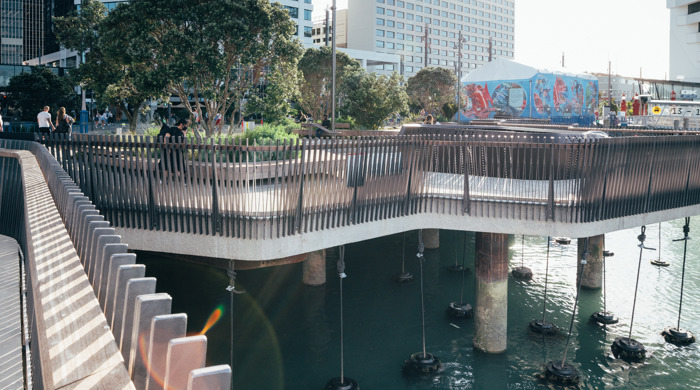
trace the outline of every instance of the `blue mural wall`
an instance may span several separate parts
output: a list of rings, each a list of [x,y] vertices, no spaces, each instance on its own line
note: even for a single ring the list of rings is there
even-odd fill
[[[537,73],[533,78],[524,80],[496,80],[473,83],[463,83],[460,91],[463,103],[461,113],[462,119],[485,119],[492,118],[496,115],[503,115],[528,118],[548,118],[554,120],[560,118],[579,117],[593,119],[598,105],[598,81],[572,76],[543,73]]]

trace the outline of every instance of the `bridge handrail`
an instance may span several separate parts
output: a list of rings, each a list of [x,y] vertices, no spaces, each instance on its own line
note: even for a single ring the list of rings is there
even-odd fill
[[[71,387],[133,389],[132,376],[138,388],[144,388],[148,380],[162,380],[176,387],[187,386],[188,375],[202,375],[206,342],[203,336],[185,337],[186,315],[170,315],[170,297],[166,294],[155,294],[155,280],[144,278],[145,266],[135,264],[135,255],[126,253],[127,248],[102,217],[43,146],[33,142],[0,139],[0,205],[0,231],[13,237],[19,242],[26,259],[28,279],[28,306],[32,324],[31,351],[34,383],[39,387],[49,389]],[[230,369],[225,366],[210,374],[230,378]],[[171,360],[181,365],[167,368],[174,373],[172,377],[165,376],[165,362]],[[176,340],[178,347],[171,353],[167,347]],[[192,358],[174,359],[175,354],[183,353]],[[146,349],[147,357],[136,352],[140,346]],[[152,325],[159,317],[164,325]],[[146,340],[143,346],[133,340]]]
[[[470,136],[454,135],[308,139],[265,145],[185,141],[181,144],[163,143],[149,138],[76,135],[71,139],[49,137],[43,141],[66,171],[116,226],[253,239],[258,232],[251,228],[256,221],[271,221],[262,237],[278,237],[383,219],[430,212],[489,217],[498,213],[506,218],[575,223],[598,221],[695,204],[700,201],[700,178],[697,171],[699,136],[635,137],[595,139],[546,135],[498,134],[494,136],[478,133]],[[172,176],[174,163],[187,167],[179,175]]]

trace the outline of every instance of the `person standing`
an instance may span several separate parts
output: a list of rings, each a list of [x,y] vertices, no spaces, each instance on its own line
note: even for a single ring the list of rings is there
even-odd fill
[[[0,116],[0,132],[3,132],[3,121],[1,113]]]
[[[39,131],[42,134],[48,134],[55,129],[51,119],[51,115],[49,111],[50,110],[49,106],[44,106],[43,110],[37,115],[37,119]]]

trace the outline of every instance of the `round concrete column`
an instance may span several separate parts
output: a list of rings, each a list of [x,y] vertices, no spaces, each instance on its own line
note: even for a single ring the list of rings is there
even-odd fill
[[[303,263],[303,283],[307,285],[316,286],[324,285],[326,282],[326,256],[325,249],[308,253],[306,259]]]
[[[585,265],[583,275],[581,275],[581,266],[578,267],[577,276],[577,281],[581,278],[581,284],[582,288],[594,289],[598,289],[602,288],[603,252],[605,241],[605,235],[596,235],[598,236],[589,237],[588,248],[589,254],[587,258],[587,264]],[[585,247],[585,238],[578,238],[578,260],[582,259],[583,254]]]
[[[423,229],[422,238],[426,249],[435,249],[439,248],[440,244],[439,235],[439,229]]]
[[[507,309],[508,287],[508,234],[476,233],[475,240],[476,251],[475,262],[476,286],[476,298],[474,316],[474,348],[489,353],[500,353],[506,351],[507,339]]]

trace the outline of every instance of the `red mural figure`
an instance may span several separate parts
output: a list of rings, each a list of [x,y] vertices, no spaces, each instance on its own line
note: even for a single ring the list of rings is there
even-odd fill
[[[465,86],[467,96],[471,104],[471,109],[465,113],[467,117],[482,119],[486,119],[494,109],[492,99],[488,90],[488,84],[486,83],[483,87],[476,84],[469,84]]]

